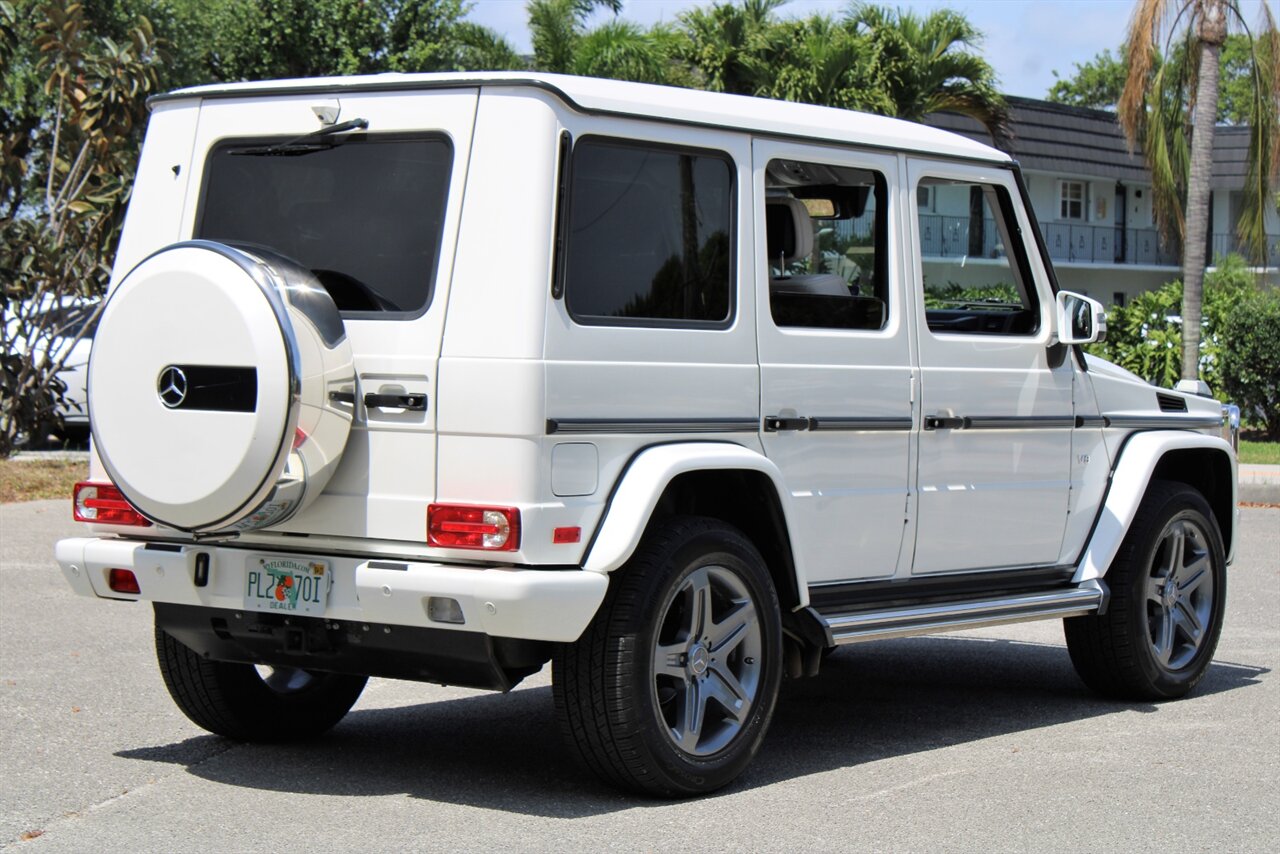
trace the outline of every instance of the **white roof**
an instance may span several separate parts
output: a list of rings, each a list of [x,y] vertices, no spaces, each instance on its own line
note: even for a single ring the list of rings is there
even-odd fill
[[[611,80],[529,72],[478,72],[470,73],[422,74],[391,73],[327,78],[307,78],[196,86],[159,96],[159,101],[192,97],[229,97],[293,93],[306,91],[413,90],[455,85],[486,86],[533,86],[554,91],[567,105],[588,112],[602,112],[700,125],[719,126],[784,136],[802,136],[816,139],[974,159],[1010,162],[1008,154],[956,134],[915,123],[861,112],[745,96]]]

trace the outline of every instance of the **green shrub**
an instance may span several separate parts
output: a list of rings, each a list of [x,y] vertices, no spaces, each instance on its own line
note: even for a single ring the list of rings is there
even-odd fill
[[[1221,331],[1222,338],[1230,344],[1221,353],[1220,375],[1227,398],[1241,407],[1245,421],[1258,420],[1271,440],[1280,440],[1280,290],[1270,288],[1249,294],[1237,304],[1227,317]]]
[[[1159,387],[1172,387],[1181,377],[1182,335],[1182,282],[1175,280],[1156,290],[1142,293],[1123,306],[1113,306],[1108,312],[1107,341],[1087,347],[1089,352],[1123,367]],[[1227,318],[1244,298],[1255,292],[1253,276],[1240,256],[1230,255],[1216,260],[1216,268],[1205,275],[1202,310],[1202,330],[1200,376],[1219,397],[1222,384],[1220,366],[1224,352],[1223,343],[1231,339],[1222,332]]]
[[[987,303],[1021,305],[1022,301],[1016,289],[1012,285],[999,284],[983,286],[964,286],[951,282],[944,286],[930,286],[925,289],[925,308],[945,308],[960,305]]]

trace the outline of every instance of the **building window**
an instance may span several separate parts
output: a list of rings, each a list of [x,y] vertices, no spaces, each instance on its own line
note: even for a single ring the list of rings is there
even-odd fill
[[[917,189],[917,207],[920,212],[933,212],[934,208],[934,198],[933,187],[925,185],[920,185]]]
[[[1085,219],[1086,204],[1084,183],[1075,181],[1062,181],[1060,185],[1060,219],[1081,220]]]

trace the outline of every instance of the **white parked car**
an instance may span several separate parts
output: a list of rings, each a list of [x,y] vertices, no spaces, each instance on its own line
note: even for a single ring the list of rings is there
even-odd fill
[[[1103,333],[1101,306],[1058,289],[1015,163],[997,150],[927,127],[848,111],[609,81],[523,74],[352,77],[203,87],[155,98],[138,177],[89,369],[94,456],[74,505],[86,535],[57,544],[63,574],[81,595],[153,602],[160,669],[177,705],[205,730],[250,742],[314,736],[340,721],[371,675],[507,690],[551,661],[555,702],[569,745],[589,768],[615,785],[661,796],[699,795],[730,783],[766,737],[782,678],[817,674],[824,651],[841,644],[1034,619],[1065,618],[1069,652],[1085,682],[1106,695],[1162,700],[1191,691],[1207,669],[1220,631],[1235,530],[1235,461],[1215,401],[1152,387],[1079,349]],[[915,206],[920,189],[966,216],[945,235],[930,235]],[[1007,297],[926,305],[926,288],[954,283]]]
[[[5,318],[7,337],[11,342],[15,352],[25,352],[34,347],[37,361],[43,362],[48,359],[64,359],[63,365],[56,375],[65,387],[56,412],[63,418],[61,428],[66,434],[83,437],[88,435],[89,427],[87,384],[88,362],[97,323],[98,299],[64,298],[56,301],[47,300],[22,307],[21,311],[11,311],[6,307]]]

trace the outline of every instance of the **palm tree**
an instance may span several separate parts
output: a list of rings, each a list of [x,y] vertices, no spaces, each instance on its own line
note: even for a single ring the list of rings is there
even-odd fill
[[[594,9],[603,8],[616,15],[622,8],[622,0],[530,0],[526,6],[534,51],[534,66],[542,71],[655,83],[680,83],[688,79],[672,60],[674,37],[663,26],[646,30],[630,22],[614,19],[588,31],[587,21]]]
[[[741,0],[741,4],[715,3],[708,7],[697,7],[682,14],[680,18],[684,37],[677,54],[700,74],[700,86],[711,91],[745,95],[760,95],[770,74],[766,57],[772,31],[778,26],[773,13],[788,0]]]
[[[1128,32],[1129,71],[1118,107],[1118,116],[1132,150],[1140,139],[1151,174],[1156,215],[1166,235],[1181,240],[1183,253],[1182,378],[1193,381],[1199,378],[1201,323],[1214,127],[1218,108],[1220,55],[1230,24],[1240,27],[1249,38],[1249,71],[1254,83],[1248,118],[1251,130],[1244,209],[1237,230],[1257,261],[1266,257],[1266,210],[1275,203],[1273,192],[1280,155],[1280,135],[1277,131],[1277,94],[1280,90],[1280,35],[1267,3],[1262,3],[1262,23],[1257,38],[1249,31],[1236,0],[1138,0]],[[1169,29],[1163,53],[1167,60],[1159,64],[1161,37]]]
[[[773,26],[762,41],[765,47],[759,54],[747,59],[746,66],[754,69],[758,80],[757,94],[774,98],[892,115],[896,107],[887,96],[888,87],[874,51],[869,50],[868,39],[843,23],[820,14],[807,19],[785,21]]]
[[[919,122],[927,114],[946,111],[970,116],[985,127],[997,145],[1002,145],[1009,137],[1007,105],[997,88],[994,69],[974,50],[983,36],[963,15],[948,9],[935,10],[922,17],[908,11],[854,2],[845,14],[845,24],[869,38],[887,88],[884,94],[891,105],[888,115]]]

